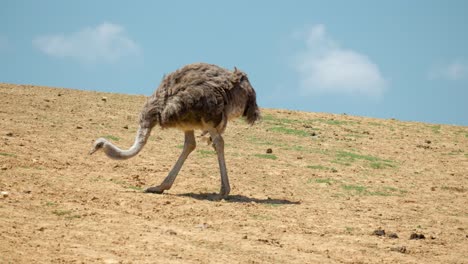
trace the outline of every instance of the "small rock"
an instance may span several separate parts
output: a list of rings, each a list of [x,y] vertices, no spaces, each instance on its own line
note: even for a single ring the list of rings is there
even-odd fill
[[[4,198],[8,197],[9,196],[9,192],[5,191],[1,191],[0,194],[1,197]]]
[[[243,239],[247,239],[248,237],[249,236],[245,235],[241,238]]]
[[[13,133],[12,132],[8,132],[7,134],[6,132],[6,136],[11,137],[13,136]]]
[[[8,169],[5,165],[1,167],[1,170],[7,170]]]
[[[48,99],[44,99],[45,102],[50,102],[50,100]]]
[[[427,144],[431,144],[431,140],[425,140],[426,145]]]
[[[41,227],[37,230],[40,231],[41,231],[41,232],[45,230],[47,228],[43,227]]]
[[[317,135],[317,133],[316,132],[312,132],[311,135],[312,137],[316,137]]]
[[[22,191],[26,194],[29,194],[33,191],[29,190]]]
[[[338,172],[338,170],[334,168],[333,169],[332,167],[331,172],[334,173]]]
[[[172,235],[177,235],[177,232],[173,230],[170,229],[166,231],[167,234]]]
[[[395,233],[391,233],[387,236],[390,238],[396,239],[399,238],[397,234]]]
[[[302,156],[298,156],[298,157],[296,158],[300,160],[304,158]]]
[[[127,129],[129,128],[128,125],[126,125],[122,128]]]
[[[416,240],[425,239],[425,236],[422,234],[413,233],[411,234],[409,239],[412,240]]]
[[[373,231],[373,235],[380,236],[385,236],[385,230],[378,228],[380,229],[377,229]]]
[[[404,246],[400,246],[396,247],[393,247],[389,250],[398,252],[402,253],[406,253],[407,251],[406,247]]]
[[[82,129],[82,126],[76,126],[76,129]]]
[[[60,96],[58,97],[62,96],[62,93],[58,93],[57,96]]]
[[[269,147],[266,151],[267,154],[269,154],[273,153],[273,150],[270,148]]]
[[[431,191],[435,191],[436,189],[436,187],[431,187]]]
[[[101,101],[106,102],[107,102],[107,97],[103,97],[102,96]]]

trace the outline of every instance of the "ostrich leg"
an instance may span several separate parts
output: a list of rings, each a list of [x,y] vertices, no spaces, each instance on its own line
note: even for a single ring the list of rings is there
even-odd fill
[[[185,131],[185,140],[183,150],[177,161],[171,170],[168,175],[160,185],[146,189],[146,192],[152,193],[156,193],[160,194],[164,192],[165,190],[169,190],[173,184],[179,172],[185,161],[189,155],[196,147],[196,143],[193,130],[189,131]]]
[[[230,186],[228,177],[227,172],[224,155],[224,141],[221,135],[217,131],[211,130],[213,131],[209,131],[213,144],[214,147],[217,153],[218,161],[220,170],[221,178],[221,187],[220,194],[221,198],[227,198],[230,191]]]

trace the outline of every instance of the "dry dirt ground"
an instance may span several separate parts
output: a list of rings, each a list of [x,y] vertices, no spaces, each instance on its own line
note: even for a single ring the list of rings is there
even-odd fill
[[[140,109],[146,97],[0,83],[0,253],[0,263],[468,263],[468,127],[430,124],[317,113],[263,109],[263,121],[251,128],[242,119],[230,123],[225,134],[227,165],[232,187],[230,199],[218,201],[215,194],[219,191],[220,180],[216,156],[212,148],[200,141],[182,169],[172,189],[163,195],[143,193],[144,188],[160,183],[177,159],[183,143],[181,131],[154,129],[148,143],[138,157],[125,161],[112,161],[101,152],[91,156],[87,154],[95,138],[106,137],[125,149],[133,143]]]

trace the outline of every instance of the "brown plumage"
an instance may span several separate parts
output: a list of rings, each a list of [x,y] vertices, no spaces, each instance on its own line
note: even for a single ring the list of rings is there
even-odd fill
[[[252,124],[260,117],[260,112],[256,102],[256,94],[249,81],[246,74],[236,69],[230,71],[215,65],[200,63],[185,66],[163,78],[159,87],[148,99],[143,108],[140,115],[140,126],[133,146],[128,150],[122,150],[103,138],[96,140],[90,154],[102,148],[108,157],[115,159],[127,159],[136,155],[143,148],[150,134],[151,129],[156,125],[166,128],[177,128],[185,132],[185,142],[183,151],[173,168],[161,185],[147,189],[147,192],[161,193],[165,190],[170,189],[186,158],[196,148],[194,130],[198,129],[202,130],[204,134],[209,133],[218,157],[221,176],[221,196],[226,197],[230,190],[224,158],[224,141],[221,135],[225,130],[228,120],[242,116],[246,118],[248,124]]]

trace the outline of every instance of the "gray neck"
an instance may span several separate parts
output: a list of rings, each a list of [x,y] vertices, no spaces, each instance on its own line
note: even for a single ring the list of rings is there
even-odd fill
[[[103,146],[103,150],[107,156],[113,159],[118,160],[124,160],[133,157],[139,153],[145,145],[150,133],[150,129],[146,128],[139,128],[133,145],[127,150],[123,150],[106,140],[105,141]]]

